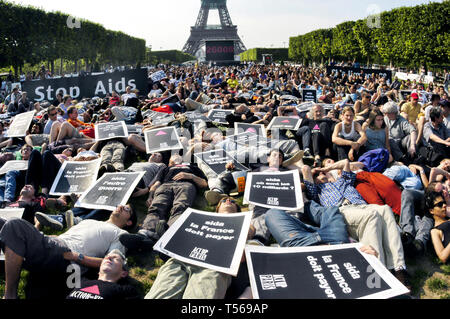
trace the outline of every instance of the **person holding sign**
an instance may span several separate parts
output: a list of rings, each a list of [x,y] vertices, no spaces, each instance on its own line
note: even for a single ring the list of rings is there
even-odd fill
[[[104,255],[118,248],[124,255],[125,249],[119,242],[119,236],[127,232],[122,228],[133,227],[136,222],[136,215],[130,205],[117,207],[107,222],[102,222],[91,220],[86,220],[72,228],[67,232],[57,237],[45,236],[25,220],[15,219],[6,222],[0,232],[0,240],[4,246],[5,256],[5,270],[6,276],[5,299],[17,299],[17,291],[22,267],[30,272],[45,273],[64,282],[67,275],[67,268],[72,262],[84,267],[97,269],[101,266]]]
[[[188,264],[171,258],[162,266],[152,287],[144,299],[223,299],[232,280],[231,276],[217,271]],[[228,197],[221,200],[216,209],[217,214],[232,214],[241,212],[241,209],[233,198]],[[252,239],[255,231],[251,225],[247,239]]]
[[[156,181],[150,188],[149,197],[147,202],[148,210],[148,214],[143,223],[142,229],[136,235],[132,234],[124,234],[120,239],[122,244],[126,247],[132,250],[146,249],[151,250],[156,241],[153,239],[159,239],[160,235],[156,233],[158,227],[167,222],[168,226],[172,225],[185,210],[193,205],[199,189],[208,187],[207,181],[202,171],[197,167],[192,164],[186,165],[182,163],[183,158],[179,155],[173,155],[170,159],[169,166],[161,170],[156,177]],[[166,230],[160,230],[161,233]]]

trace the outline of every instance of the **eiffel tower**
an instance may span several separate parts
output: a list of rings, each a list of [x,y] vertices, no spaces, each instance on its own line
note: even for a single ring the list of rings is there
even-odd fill
[[[239,54],[247,50],[237,32],[237,26],[233,25],[232,21],[227,8],[226,0],[201,0],[202,2],[199,14],[195,26],[191,28],[191,34],[182,51],[191,55],[195,55],[200,48],[205,44],[205,41],[211,40],[234,41],[235,45],[235,54]],[[207,25],[210,10],[218,9],[221,25]]]

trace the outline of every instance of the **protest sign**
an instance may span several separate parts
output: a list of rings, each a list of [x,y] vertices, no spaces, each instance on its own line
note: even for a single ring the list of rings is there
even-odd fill
[[[96,141],[101,141],[113,139],[118,138],[128,138],[128,134],[129,135],[127,126],[124,121],[120,121],[122,122],[116,122],[100,123],[95,125],[95,133]]]
[[[101,161],[100,157],[99,159],[87,162],[73,162],[65,161],[61,167],[55,179],[50,191],[50,195],[55,196],[77,194],[81,194],[84,192],[96,181]]]
[[[12,160],[14,161],[9,161],[7,162],[1,167],[0,172],[0,176],[4,175],[5,174],[9,171],[17,170],[18,171],[23,171],[28,170],[28,161],[18,160]]]
[[[167,77],[164,71],[160,70],[160,71],[155,72],[150,75],[150,79],[151,78],[153,82],[157,82],[163,80],[161,79],[167,78]]]
[[[35,112],[36,111],[29,111],[31,112],[22,113],[15,116],[7,132],[7,137],[11,138],[14,137],[25,137],[28,130],[33,119]]]
[[[235,126],[235,135],[237,135],[243,133],[243,132],[256,134],[256,135],[264,137],[268,137],[267,136],[266,130],[263,124],[256,124],[238,123],[236,121]]]
[[[377,258],[360,251],[361,244],[305,247],[285,248],[275,248],[256,246],[246,246],[246,257],[252,291],[254,299],[386,299],[405,294],[409,292],[385,267]]]
[[[183,115],[187,117],[187,119],[191,122],[199,122],[197,121],[211,122],[211,121],[208,117],[201,113],[192,111],[193,112],[187,112],[183,114]]]
[[[217,109],[213,109],[215,110],[211,110],[208,114],[208,118],[214,123],[222,124],[224,125],[228,125],[229,123],[226,119],[227,116],[231,114],[234,114],[234,110],[229,110]]]
[[[92,97],[96,96],[104,98],[107,94],[112,94],[113,90],[120,94],[125,92],[128,85],[133,90],[137,89],[141,95],[148,95],[148,73],[146,68],[130,70],[120,72],[106,73],[98,75],[92,75],[72,77],[67,77],[56,79],[49,79],[34,81],[26,81],[23,85],[24,89],[28,94],[28,99],[40,102],[44,100],[53,101],[60,91],[63,95],[69,95],[74,99],[80,100],[84,97]]]
[[[145,138],[147,153],[149,154],[157,152],[172,150],[178,150],[183,149],[178,133],[175,127],[166,127],[168,128],[153,129],[155,130],[145,131]]]
[[[267,130],[274,130],[278,129],[283,130],[290,130],[297,131],[301,125],[302,121],[300,118],[292,117],[275,117],[271,122],[267,128]]]
[[[411,90],[402,90],[401,89],[400,94],[403,100],[409,100],[410,96],[411,96],[412,92]]]
[[[245,244],[248,234],[252,214],[251,212],[231,214],[223,214],[204,212],[195,210],[188,208],[181,216],[166,232],[155,245],[153,249],[161,252],[171,257],[186,263],[210,269],[235,276],[237,275]]]
[[[349,75],[349,76],[353,75],[357,76],[362,75],[366,77],[366,78],[374,74],[385,78],[392,82],[392,71],[388,70],[374,69],[352,68],[354,67],[333,66],[327,66],[327,74],[331,74],[337,72],[345,73]]]
[[[24,211],[24,208],[20,208],[16,209],[1,209],[0,212],[0,219],[4,219],[4,220],[8,221],[12,219],[21,219],[23,215]],[[4,261],[5,260],[5,256],[0,246],[0,261]],[[1,231],[1,227],[0,229]]]
[[[236,135],[232,135],[226,138],[237,144],[241,146],[253,146],[255,147],[263,145],[268,145],[269,141],[267,138],[256,134],[252,132],[243,132],[245,133],[240,133]]]
[[[223,150],[208,151],[210,152],[198,153],[194,154],[195,157],[207,165],[209,169],[217,175],[221,175],[220,174],[226,171],[226,164],[231,162],[235,165],[235,170],[240,171],[248,171],[249,169],[239,163],[236,159],[232,157]]]
[[[127,129],[129,134],[141,134],[144,126],[140,125],[127,125]]]
[[[312,102],[317,103],[317,90],[315,89],[302,89],[302,102]]]
[[[145,174],[144,172],[132,172],[130,173],[106,173],[82,194],[75,206],[76,207],[80,207],[94,209],[100,209],[113,211],[120,205],[126,205],[130,197],[136,186]]]
[[[248,203],[267,208],[273,208],[283,210],[292,211],[301,209],[304,205],[301,188],[300,176],[298,171],[289,171],[287,172],[275,172],[249,173],[247,176],[247,181],[244,196],[244,204]]]

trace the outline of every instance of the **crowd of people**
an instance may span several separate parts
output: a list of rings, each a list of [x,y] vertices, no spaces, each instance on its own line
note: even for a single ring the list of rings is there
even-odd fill
[[[15,89],[5,104],[1,105],[2,122],[0,166],[11,160],[24,160],[29,162],[27,171],[10,171],[0,177],[0,201],[3,208],[25,208],[22,220],[0,221],[0,243],[5,255],[5,298],[16,299],[21,268],[29,270],[36,282],[51,277],[59,289],[42,291],[47,285],[32,285],[40,291],[29,296],[81,299],[140,298],[134,286],[129,284],[126,257],[151,252],[154,245],[182,214],[201,196],[219,213],[230,214],[246,210],[254,212],[248,238],[253,244],[293,247],[362,242],[364,252],[376,256],[405,286],[409,287],[406,258],[419,258],[430,248],[444,264],[450,257],[450,195],[450,109],[448,91],[444,86],[387,79],[373,74],[326,73],[324,69],[290,65],[251,65],[231,67],[185,66],[165,66],[162,80],[150,84],[149,94],[145,96],[129,87],[123,92],[113,92],[105,98],[93,97],[77,101],[61,94],[53,101],[34,103],[28,100],[26,92]],[[138,211],[130,204],[118,207],[114,212],[71,207],[78,197],[74,194],[53,199],[49,192],[63,161],[89,161],[100,157],[101,161],[98,177],[107,172],[142,171],[146,173],[131,196],[145,199],[148,211]],[[203,163],[193,161],[193,154],[210,150],[225,150],[253,172],[296,170],[301,177],[304,206],[302,211],[290,212],[256,206],[240,207],[237,200],[244,190],[237,185],[235,164],[227,163],[224,173],[216,174]],[[165,262],[146,298],[236,299],[252,297],[246,264],[242,263],[237,278],[160,255]],[[167,125],[179,130],[184,150],[146,154],[144,131]],[[99,142],[95,140],[95,124],[120,120],[141,127],[142,131],[124,138]],[[236,142],[235,135],[224,133],[236,123],[259,124],[264,126],[264,143],[244,147]],[[24,138],[9,138],[6,133],[11,118],[26,111],[36,111],[35,116]],[[67,267],[70,263],[82,266],[84,275],[81,287],[69,292],[66,285]],[[298,130],[271,130],[266,127],[279,115],[303,119]],[[216,109],[234,110],[225,118],[229,125],[212,123],[200,117]],[[303,89],[317,91],[317,101],[304,102]],[[44,227],[66,232],[57,237],[46,236],[40,230]],[[174,115],[170,120],[162,124],[156,120]],[[138,215],[144,215],[146,219],[137,227]],[[191,114],[200,115],[196,121]]]

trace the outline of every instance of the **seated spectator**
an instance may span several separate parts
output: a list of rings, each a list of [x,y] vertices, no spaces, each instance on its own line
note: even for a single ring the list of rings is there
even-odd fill
[[[365,146],[365,151],[370,151],[380,149],[387,149],[390,157],[389,162],[391,162],[394,160],[391,152],[390,146],[389,135],[389,130],[384,120],[384,116],[382,112],[378,110],[370,112],[369,118],[365,124],[361,127],[365,132],[367,139]]]
[[[401,109],[401,116],[408,120],[410,124],[416,126],[416,122],[421,111],[422,105],[423,104],[418,103],[419,97],[420,96],[416,93],[412,93],[410,102],[408,102],[403,105]]]
[[[450,137],[449,132],[446,127],[443,123],[444,117],[441,108],[436,107],[431,109],[430,114],[430,118],[431,122],[426,123],[424,127],[424,137],[426,141],[432,147],[425,150],[427,158],[431,159],[431,166],[437,166],[441,160],[445,159],[450,157]]]
[[[443,197],[442,193],[431,192],[426,195],[426,204],[427,212],[433,216],[435,228],[431,230],[431,235],[434,248],[436,254],[440,261],[447,264],[450,256],[450,226],[449,215],[447,212],[447,206],[446,202]]]

